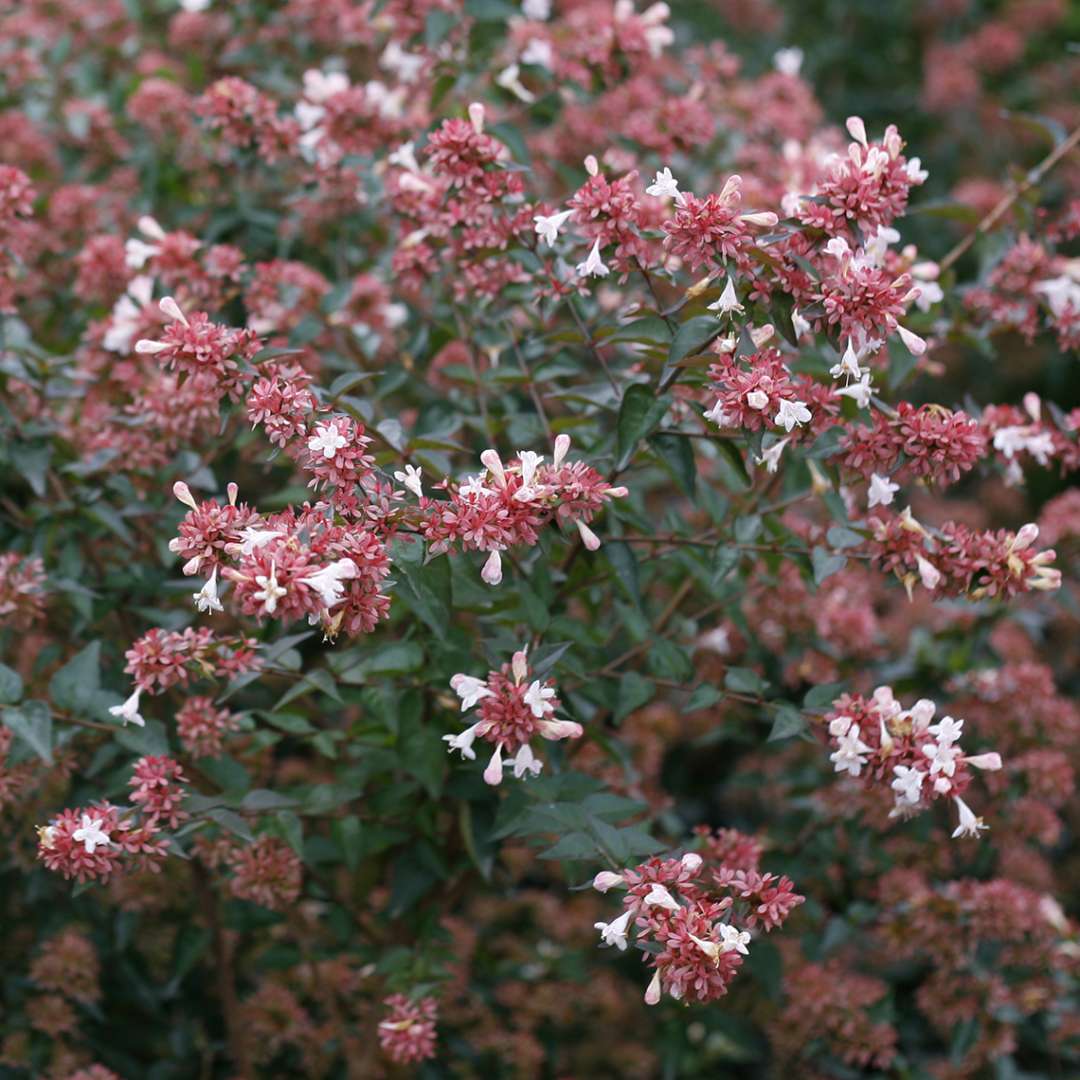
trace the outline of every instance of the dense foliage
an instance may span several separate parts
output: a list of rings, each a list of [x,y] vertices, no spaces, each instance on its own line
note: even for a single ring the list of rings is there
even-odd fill
[[[78,1080],[237,1077],[1062,1077],[1080,1072],[1077,655],[1080,422],[1080,150],[1076,9],[1062,0],[923,0],[906,4],[705,0],[643,6],[625,0],[22,0],[0,6],[0,674],[0,1075]]]

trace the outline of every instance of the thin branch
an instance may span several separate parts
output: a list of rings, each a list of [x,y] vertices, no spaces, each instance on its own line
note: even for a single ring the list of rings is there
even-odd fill
[[[940,261],[939,266],[942,272],[948,269],[962,257],[979,237],[990,231],[1020,197],[1037,186],[1053,167],[1080,143],[1080,126],[1078,126],[1017,184],[988,212],[971,233],[954,246]]]

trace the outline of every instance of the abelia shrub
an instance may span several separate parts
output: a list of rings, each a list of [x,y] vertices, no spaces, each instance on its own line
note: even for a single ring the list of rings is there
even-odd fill
[[[7,845],[0,863],[0,1073],[14,1077],[454,1077],[1067,1076],[1080,1070],[1074,789],[1080,758],[1077,663],[1080,413],[1074,370],[1080,333],[1080,115],[1060,47],[1065,5],[918,3],[836,16],[842,5],[554,0],[31,2],[0,12],[5,65],[0,145],[0,808]]]

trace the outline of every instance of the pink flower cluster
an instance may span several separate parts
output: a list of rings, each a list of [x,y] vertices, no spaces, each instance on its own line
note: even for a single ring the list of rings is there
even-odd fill
[[[219,638],[208,628],[189,628],[182,631],[169,631],[159,628],[152,629],[135,641],[125,655],[127,661],[126,672],[132,675],[137,694],[148,691],[160,693],[176,685],[186,685],[194,675],[215,678],[227,678],[258,669],[262,663],[255,652],[258,642],[243,637]]]
[[[405,1065],[427,1060],[435,1056],[437,1005],[433,998],[427,997],[414,1001],[402,994],[396,994],[384,999],[387,1015],[378,1025],[379,1044],[382,1050],[395,1063]]]
[[[451,687],[460,699],[463,712],[478,706],[479,719],[459,734],[443,736],[449,751],[458,750],[464,759],[475,760],[474,742],[479,738],[494,745],[494,751],[482,776],[487,784],[496,786],[502,782],[504,767],[512,767],[516,778],[539,774],[544,763],[534,755],[530,741],[537,735],[551,741],[580,737],[583,732],[581,725],[573,721],[556,719],[554,715],[560,706],[553,681],[533,678],[525,650],[514,653],[511,663],[489,673],[486,680],[459,673],[451,679]]]
[[[966,756],[958,744],[965,722],[946,715],[934,724],[935,704],[924,698],[905,711],[888,686],[879,687],[870,699],[846,694],[836,700],[826,717],[828,736],[833,749],[830,758],[836,772],[862,779],[869,786],[888,781],[895,801],[890,816],[909,817],[927,808],[932,800],[945,797],[953,799],[960,819],[953,837],[976,837],[986,827],[962,799],[972,781],[972,768],[994,771],[1002,769],[1001,757],[996,751]]]
[[[678,1001],[710,1002],[724,995],[747,954],[755,928],[768,932],[783,924],[804,898],[794,892],[790,879],[760,872],[757,865],[759,850],[752,845],[732,843],[729,836],[719,836],[717,844],[707,844],[707,857],[719,850],[730,859],[710,867],[699,853],[689,852],[680,859],[655,857],[633,869],[597,874],[592,885],[604,894],[613,888],[626,889],[622,913],[610,923],[596,923],[603,944],[625,951],[633,933],[636,946],[644,951],[653,974],[645,994],[646,1004],[657,1004],[665,992]]]
[[[120,871],[148,869],[157,872],[167,852],[167,843],[161,835],[163,827],[173,829],[188,816],[182,807],[186,778],[177,762],[167,757],[143,757],[136,762],[131,782],[133,808],[125,809],[106,803],[75,809],[66,809],[47,825],[38,829],[38,857],[48,869],[81,882],[93,880],[105,881]]]
[[[343,631],[350,635],[370,632],[389,610],[389,598],[381,591],[390,566],[387,550],[375,532],[360,523],[338,524],[327,506],[293,508],[264,518],[236,501],[236,487],[230,484],[229,505],[221,507],[214,499],[197,503],[184,483],[173,485],[178,498],[190,508],[169,547],[187,560],[184,572],[209,574],[201,590],[192,596],[200,612],[222,612],[218,576],[233,585],[233,597],[242,614],[276,618],[286,622],[306,617],[332,637]],[[365,444],[334,438],[339,429],[329,427],[310,441],[326,447],[333,456],[319,455],[342,484],[346,482],[345,471],[357,467],[356,447]]]
[[[486,469],[462,483],[445,482],[449,500],[421,499],[422,533],[432,554],[444,553],[457,543],[464,549],[489,552],[481,578],[492,586],[502,581],[502,552],[518,544],[532,546],[538,542],[540,529],[550,522],[575,526],[586,549],[596,550],[601,542],[587,525],[609,499],[626,496],[627,488],[614,486],[597,471],[581,461],[566,462],[571,438],[563,434],[556,438],[551,464],[544,464],[543,456],[531,451],[521,451],[505,465],[496,451],[489,448],[480,457]]]
[[[894,571],[909,591],[918,579],[926,589],[940,596],[997,597],[1007,599],[1026,591],[1053,591],[1061,586],[1061,572],[1051,565],[1057,557],[1053,549],[1038,551],[1033,547],[1040,533],[1037,525],[1029,523],[1015,533],[1005,529],[981,531],[950,521],[939,530],[930,531],[914,519],[908,507],[899,516],[880,510],[869,518],[871,533],[869,551],[875,564],[885,571]]]
[[[217,757],[223,752],[225,736],[238,728],[237,718],[227,708],[218,708],[211,697],[199,695],[187,699],[175,715],[177,734],[185,751],[195,757]]]
[[[263,835],[251,843],[230,849],[226,861],[233,874],[229,884],[231,894],[240,899],[247,900],[272,910],[285,910],[299,898],[302,883],[303,869],[300,859],[290,846],[276,837]]]

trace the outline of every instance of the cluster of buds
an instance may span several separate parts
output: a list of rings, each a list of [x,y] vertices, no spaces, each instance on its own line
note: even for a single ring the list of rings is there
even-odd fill
[[[431,996],[414,1001],[401,994],[394,994],[383,1002],[388,1011],[386,1016],[378,1025],[380,1047],[389,1058],[399,1064],[415,1063],[432,1058],[435,1054],[437,1007],[436,1001]]]
[[[790,879],[758,871],[755,865],[708,865],[699,853],[690,852],[679,858],[653,858],[631,870],[601,872],[594,877],[593,886],[603,894],[614,888],[625,889],[622,913],[610,923],[597,922],[602,944],[625,951],[632,937],[654,971],[645,994],[646,1004],[657,1004],[665,992],[678,1001],[710,1002],[724,995],[747,954],[754,929],[769,931],[781,925],[804,898],[794,892]]]
[[[501,784],[504,767],[512,767],[516,778],[539,774],[543,763],[534,754],[530,741],[537,735],[550,741],[581,737],[583,730],[575,721],[556,719],[554,715],[560,705],[553,682],[533,677],[524,649],[514,653],[511,661],[482,679],[464,674],[456,674],[451,680],[451,687],[461,700],[461,711],[466,711],[478,706],[478,720],[459,734],[443,736],[450,751],[458,750],[464,759],[475,760],[474,742],[479,738],[491,744],[495,749],[482,776],[489,785]]]
[[[876,564],[886,571],[894,571],[910,593],[916,581],[938,596],[999,597],[1005,600],[1026,591],[1051,591],[1061,587],[1061,571],[1051,565],[1057,557],[1053,549],[1038,551],[1033,547],[1040,533],[1037,524],[1028,523],[1015,533],[1008,530],[976,531],[957,523],[949,523],[933,533],[914,519],[908,507],[900,515],[887,515],[883,510],[868,519],[871,532],[870,552]]]
[[[953,798],[960,819],[953,837],[976,836],[987,827],[961,798],[972,782],[972,768],[994,771],[1002,769],[1001,757],[996,751],[966,756],[958,744],[965,722],[946,715],[934,724],[935,703],[922,698],[909,709],[904,710],[889,687],[878,687],[870,699],[857,695],[843,695],[825,717],[829,738],[834,749],[830,755],[835,771],[855,778],[863,777],[870,786],[888,780],[895,800],[890,817],[908,817],[926,809],[931,801],[941,798]]]
[[[135,687],[130,697],[122,704],[111,708],[110,713],[127,723],[144,726],[144,721],[138,711],[142,692],[162,692],[175,685],[186,685],[193,677],[228,678],[259,669],[262,660],[256,655],[257,642],[243,637],[219,638],[208,628],[189,628],[180,632],[154,628],[135,641],[125,655],[127,661],[126,672],[132,675]]]
[[[556,438],[551,464],[545,464],[542,455],[524,450],[505,465],[496,450],[488,449],[480,456],[485,470],[461,483],[445,481],[449,500],[421,499],[422,531],[432,554],[441,554],[457,543],[462,549],[489,552],[481,575],[484,581],[494,586],[502,581],[502,552],[518,544],[536,545],[541,527],[552,521],[575,526],[586,549],[596,550],[601,542],[587,524],[609,499],[626,496],[627,488],[614,486],[597,471],[581,461],[566,462],[571,438],[563,434]]]
[[[223,611],[218,576],[233,583],[235,600],[243,614],[289,621],[304,617],[313,625],[321,625],[327,635],[368,633],[389,611],[389,598],[380,591],[389,570],[389,557],[383,544],[373,531],[360,524],[338,525],[324,509],[307,507],[301,512],[290,510],[266,518],[236,502],[237,488],[229,484],[229,504],[220,507],[214,499],[197,503],[187,486],[179,481],[173,489],[178,499],[190,508],[169,548],[187,558],[183,572],[209,574],[202,588],[192,596],[200,612]],[[343,451],[335,442],[331,447],[332,455]]]
[[[188,376],[211,376],[219,394],[236,393],[245,378],[244,369],[250,364],[260,347],[257,335],[249,329],[237,329],[211,322],[206,312],[195,312],[188,318],[173,297],[164,297],[159,303],[160,310],[171,320],[159,340],[141,339],[135,342],[136,353],[154,355],[167,368],[175,367]]]
[[[77,809],[66,809],[48,824],[38,829],[38,857],[48,869],[81,883],[92,880],[105,881],[121,870],[145,869],[158,870],[167,850],[166,840],[160,835],[163,828],[174,828],[188,816],[181,806],[186,778],[177,762],[167,757],[147,757],[136,761],[131,782],[133,807],[126,809],[105,803]]]

